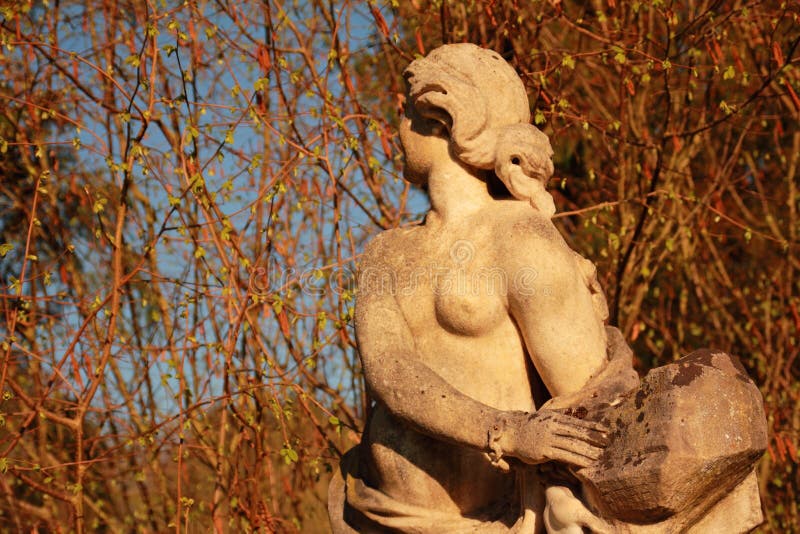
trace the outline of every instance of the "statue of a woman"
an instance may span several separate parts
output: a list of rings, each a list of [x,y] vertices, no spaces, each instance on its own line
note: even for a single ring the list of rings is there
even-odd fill
[[[592,405],[612,406],[639,384],[628,349],[617,330],[606,326],[607,307],[592,264],[571,250],[550,220],[556,208],[544,185],[553,173],[552,152],[547,136],[531,125],[528,98],[518,74],[496,53],[467,43],[440,47],[405,69],[409,90],[400,135],[405,154],[405,178],[428,189],[431,207],[422,225],[380,233],[368,246],[360,263],[355,327],[367,388],[375,402],[359,445],[346,454],[330,488],[329,506],[333,532],[407,532],[411,533],[532,532],[615,532],[615,528],[584,507],[575,478],[548,465],[567,466],[574,470],[595,465],[609,439],[609,426],[570,408],[589,398]]]
[[[383,232],[369,244],[361,261],[356,310],[356,333],[368,389],[375,402],[360,445],[343,461],[343,489],[334,482],[332,493],[342,492],[346,523],[339,521],[342,503],[331,502],[334,530],[425,532],[532,532],[541,519],[545,496],[534,465],[553,459],[580,468],[597,459],[607,438],[604,426],[540,407],[549,397],[573,394],[608,367],[605,302],[590,264],[571,250],[550,221],[555,205],[544,187],[553,170],[548,138],[531,124],[526,90],[516,73],[498,54],[470,44],[447,45],[412,63],[405,72],[410,88],[400,132],[405,154],[405,177],[428,188],[432,206],[422,226]]]

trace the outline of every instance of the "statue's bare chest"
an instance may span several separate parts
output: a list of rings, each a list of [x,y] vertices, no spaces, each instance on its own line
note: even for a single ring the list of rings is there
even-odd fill
[[[415,248],[403,247],[406,252],[396,261],[397,298],[412,331],[425,332],[434,324],[438,324],[444,331],[461,336],[478,337],[491,333],[501,322],[509,320],[506,303],[507,277],[493,259],[491,251],[480,243],[443,234],[431,244]]]

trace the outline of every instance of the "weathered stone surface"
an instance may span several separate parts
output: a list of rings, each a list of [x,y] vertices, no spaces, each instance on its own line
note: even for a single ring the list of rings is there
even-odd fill
[[[593,379],[598,392],[613,393],[618,374],[630,379],[630,361],[609,362],[606,331],[607,307],[592,264],[571,250],[550,219],[555,207],[545,185],[553,170],[549,138],[532,125],[526,91],[515,70],[496,53],[470,44],[446,45],[413,62],[405,72],[409,87],[405,113],[399,131],[405,155],[404,177],[427,186],[432,206],[422,225],[383,232],[368,245],[360,262],[355,327],[366,383],[375,402],[361,441],[331,485],[331,518],[336,533],[349,529],[406,532],[532,532],[541,527],[545,488],[534,465],[552,460],[585,467],[599,456],[606,438],[599,425],[541,407],[549,396],[572,395]],[[581,523],[603,523],[588,513],[566,515]]]
[[[373,402],[360,445],[346,454],[330,488],[329,510],[333,533],[374,532],[574,534],[584,532],[649,534],[738,532],[759,522],[757,488],[747,476],[766,442],[765,423],[759,393],[729,356],[705,351],[649,374],[634,396],[639,380],[631,364],[632,353],[619,331],[605,324],[609,312],[592,263],[571,250],[550,219],[556,207],[545,186],[553,171],[549,138],[531,124],[526,90],[513,68],[496,53],[468,44],[443,45],[407,68],[408,96],[399,132],[405,155],[404,175],[409,181],[427,186],[431,207],[422,225],[384,231],[367,246],[360,262],[355,327],[365,380]],[[580,469],[585,491],[570,470]]]
[[[612,427],[611,442],[596,465],[578,472],[593,496],[594,504],[603,516],[634,523],[654,523],[682,513],[684,527],[699,519],[703,512],[730,492],[745,479],[767,447],[767,431],[762,398],[758,389],[745,373],[736,356],[702,349],[674,363],[652,370],[642,381],[640,388],[631,394],[617,407],[605,409],[600,417]]]

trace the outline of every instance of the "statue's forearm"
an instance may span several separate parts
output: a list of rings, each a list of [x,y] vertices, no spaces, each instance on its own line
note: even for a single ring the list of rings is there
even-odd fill
[[[464,394],[415,357],[413,347],[392,345],[381,348],[370,348],[363,342],[361,348],[365,376],[370,393],[379,402],[393,415],[405,423],[430,436],[481,450],[488,451],[488,435],[490,428],[506,413],[482,403]]]

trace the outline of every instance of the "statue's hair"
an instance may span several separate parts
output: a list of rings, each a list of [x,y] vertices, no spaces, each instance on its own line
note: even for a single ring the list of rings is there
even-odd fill
[[[514,69],[498,53],[470,44],[453,44],[436,48],[427,57],[414,60],[403,73],[409,84],[409,97],[419,114],[439,121],[449,129],[452,152],[463,162],[478,169],[493,169],[506,185],[511,178],[508,174],[521,172],[530,179],[546,180],[552,173],[551,150],[548,138],[530,123],[530,111],[525,87]]]

